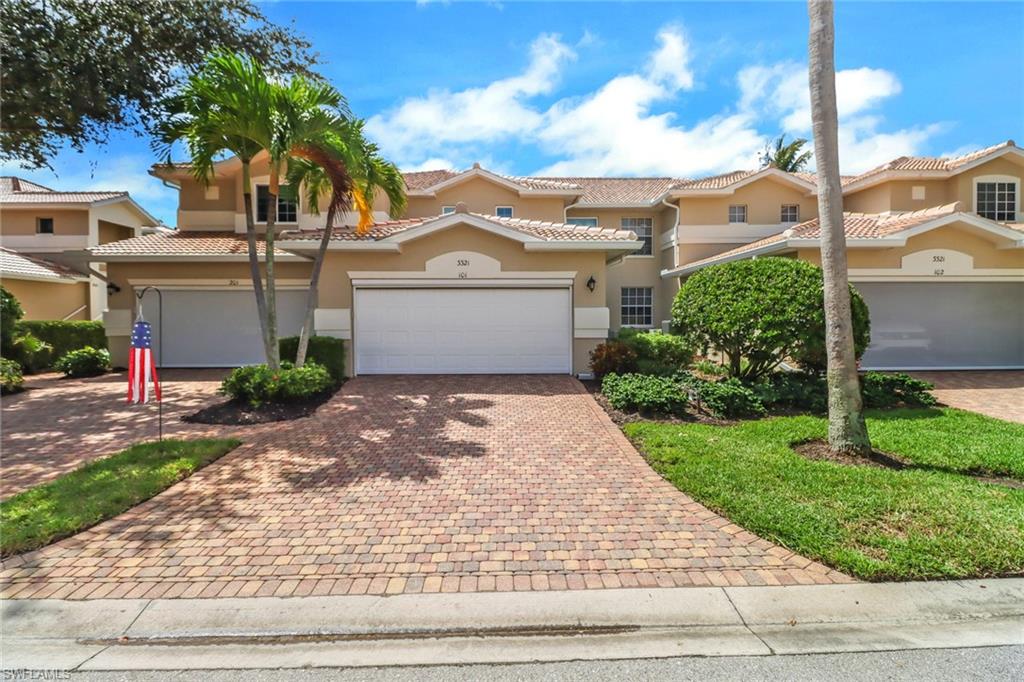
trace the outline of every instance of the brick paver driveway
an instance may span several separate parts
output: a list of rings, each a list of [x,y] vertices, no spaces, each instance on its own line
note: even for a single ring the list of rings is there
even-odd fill
[[[1024,423],[1024,371],[944,371],[940,372],[912,372],[913,375],[936,384],[934,393],[941,402],[950,406],[980,413],[997,418],[1015,422]]]
[[[578,382],[568,377],[364,377],[353,380],[313,417],[244,432],[245,444],[206,469],[125,514],[47,548],[6,560],[1,575],[4,596],[22,598],[202,597],[600,588],[605,587],[849,582],[849,578],[752,535],[686,497],[654,473]]]

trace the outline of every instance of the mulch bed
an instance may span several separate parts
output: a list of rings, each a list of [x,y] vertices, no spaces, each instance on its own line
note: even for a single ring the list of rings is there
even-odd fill
[[[230,400],[206,407],[194,413],[181,418],[183,422],[220,425],[250,425],[293,420],[310,416],[322,405],[331,399],[336,390],[323,393],[301,402],[277,404],[269,403],[256,407],[241,401]]]

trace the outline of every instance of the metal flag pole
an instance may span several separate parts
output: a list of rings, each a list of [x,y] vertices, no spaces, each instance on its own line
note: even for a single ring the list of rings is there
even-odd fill
[[[164,348],[162,338],[163,332],[162,309],[162,292],[159,288],[152,286],[147,286],[135,294],[138,300],[138,304],[141,311],[143,297],[148,291],[153,290],[158,295],[158,341],[159,347],[157,361],[158,369],[163,370],[163,352]],[[163,439],[163,427],[162,416],[163,400],[158,398],[158,441],[162,443]]]

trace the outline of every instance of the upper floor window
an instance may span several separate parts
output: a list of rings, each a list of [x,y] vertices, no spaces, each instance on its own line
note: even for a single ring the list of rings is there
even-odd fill
[[[456,207],[451,205],[441,206],[441,215],[450,215],[456,213]]]
[[[728,223],[747,223],[747,205],[730,205],[728,209]]]
[[[1001,222],[1012,222],[1016,220],[1017,194],[1016,182],[1008,181],[976,182],[976,211],[979,216]]]
[[[495,206],[495,215],[498,217],[509,218],[513,217],[513,206]]]
[[[569,217],[567,220],[567,224],[585,226],[590,227],[594,227],[598,226],[598,218],[594,217]]]
[[[780,222],[785,223],[795,223],[799,222],[799,205],[793,204],[788,205],[782,205],[781,208]]]
[[[653,288],[647,287],[622,287],[620,297],[620,322],[621,326],[644,327],[651,327],[653,323]]]
[[[276,223],[297,223],[298,203],[289,186],[283,185],[279,189],[279,194],[277,198],[277,210]],[[267,222],[270,193],[268,185],[257,185],[256,210],[256,222],[261,223]]]
[[[638,240],[643,241],[643,246],[631,255],[652,255],[653,251],[653,218],[621,218],[621,229],[633,231],[637,236]]]
[[[54,219],[50,217],[41,218],[43,217],[37,219],[37,234],[54,234]]]

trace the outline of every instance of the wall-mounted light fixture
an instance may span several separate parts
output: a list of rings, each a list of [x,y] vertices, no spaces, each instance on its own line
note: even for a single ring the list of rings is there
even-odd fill
[[[121,291],[121,287],[116,284],[112,282],[108,282],[106,286],[107,291],[108,295],[113,295]]]
[[[587,287],[589,291],[593,292],[595,290],[597,282],[592,274],[586,283],[586,287]]]

